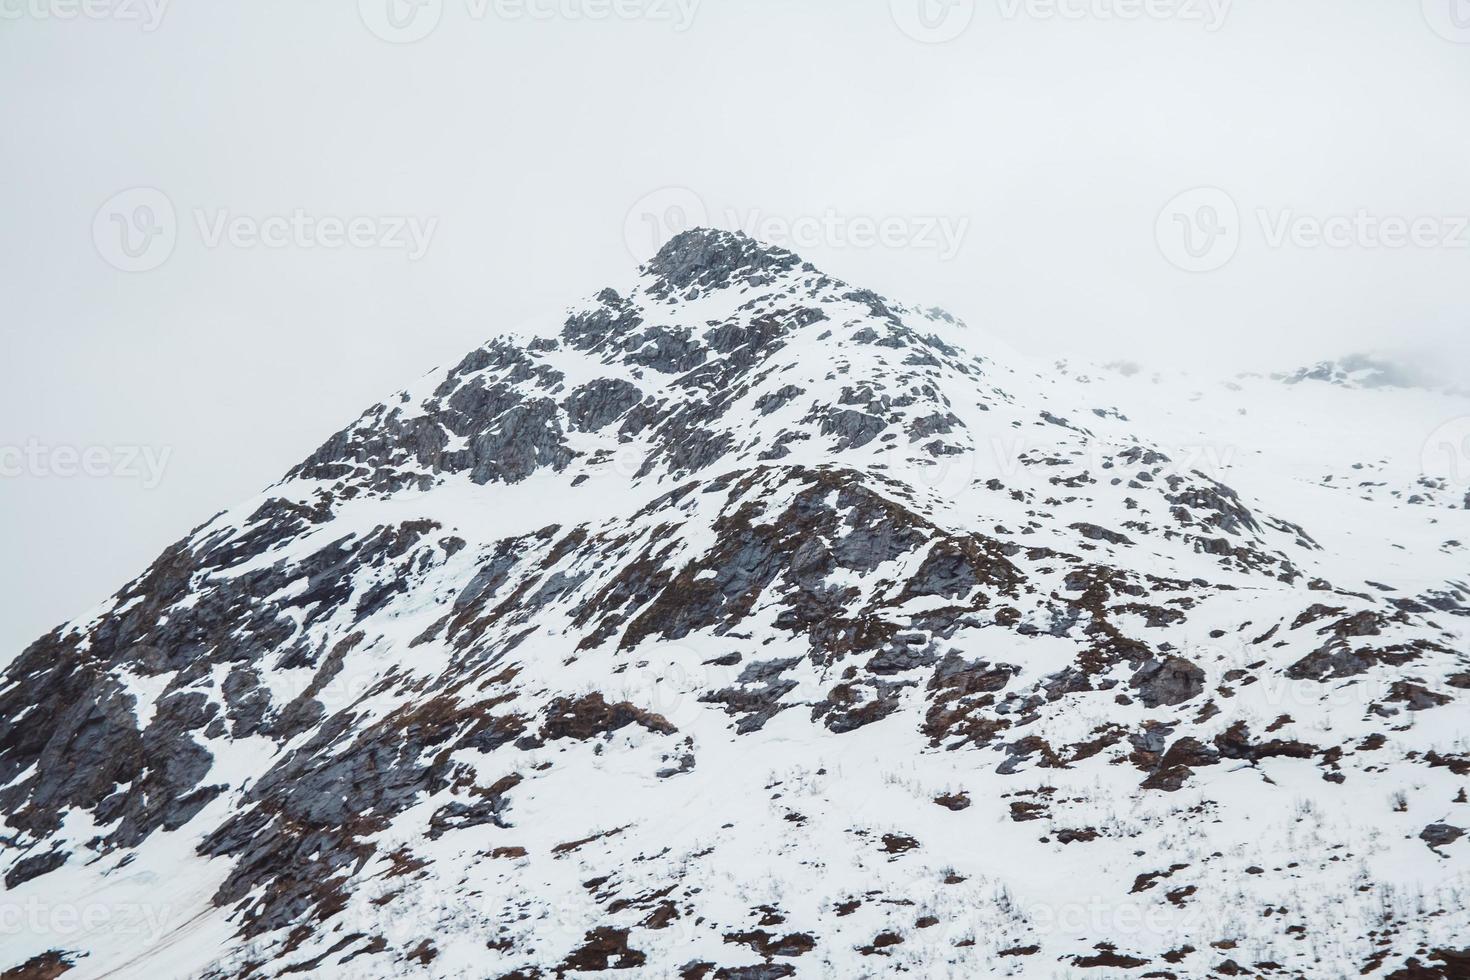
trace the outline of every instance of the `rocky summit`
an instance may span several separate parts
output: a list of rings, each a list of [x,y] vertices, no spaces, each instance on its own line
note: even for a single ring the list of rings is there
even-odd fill
[[[793,977],[1378,977],[1408,980],[1470,976],[1470,473],[1433,436],[1470,412],[1466,395],[1408,385],[1343,384],[1332,370],[1218,380],[1019,356],[981,327],[836,280],[790,252],[731,233],[695,230],[676,237],[628,283],[598,292],[547,327],[503,336],[369,409],[266,491],[197,528],[109,599],[10,658],[0,688],[0,978],[563,977],[590,975],[718,980]]]

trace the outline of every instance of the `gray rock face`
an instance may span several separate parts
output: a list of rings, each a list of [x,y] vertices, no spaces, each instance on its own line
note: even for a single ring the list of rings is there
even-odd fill
[[[906,586],[906,595],[914,597],[936,595],[951,599],[962,599],[982,584],[982,572],[976,565],[985,561],[973,550],[967,551],[964,547],[950,548],[940,545],[933,549]]]
[[[557,404],[548,399],[538,399],[509,410],[498,417],[496,429],[476,436],[472,443],[470,477],[476,483],[504,482],[513,483],[521,481],[543,466],[556,470],[564,469],[573,458],[559,424]]]
[[[236,867],[220,888],[215,902],[224,905],[244,902],[248,935],[296,922],[306,910],[329,900],[336,873],[365,859],[375,849],[359,840],[414,802],[422,794],[444,787],[452,774],[442,751],[469,743],[464,728],[489,721],[484,709],[441,696],[393,714],[355,737],[344,747],[327,748],[344,736],[350,719],[339,714],[327,720],[308,741],[275,766],[244,795],[241,809],[200,845],[203,855],[237,857]],[[470,818],[464,813],[448,813],[440,820],[441,829]],[[258,888],[257,897],[245,901]]]
[[[581,431],[598,431],[618,420],[642,400],[643,393],[635,384],[619,379],[598,379],[580,387],[565,400],[564,406],[574,429]]]
[[[755,407],[764,415],[768,415],[778,410],[804,394],[804,390],[794,385],[787,385],[773,393],[761,396],[755,403]]]
[[[886,423],[880,418],[849,408],[828,412],[822,419],[820,431],[825,435],[836,437],[838,450],[844,450],[862,447],[877,437],[886,427]]]
[[[45,853],[30,855],[16,862],[4,876],[4,882],[7,889],[13,889],[27,881],[50,872],[64,865],[70,855],[65,851],[53,850]]]
[[[560,373],[538,362],[528,352],[498,341],[471,354],[452,371],[424,405],[422,414],[411,414],[401,405],[382,404],[368,411],[352,426],[336,434],[287,477],[332,481],[351,479],[360,487],[384,494],[408,488],[427,490],[441,474],[468,473],[476,483],[517,482],[542,466],[561,470],[574,458],[565,445],[562,411],[553,399],[535,392],[552,392],[563,381]],[[468,448],[450,449],[452,439],[466,440]]]
[[[1181,704],[1200,695],[1204,688],[1205,674],[1197,665],[1181,657],[1169,657],[1163,660],[1148,663],[1133,675],[1131,682],[1146,706],[1153,708],[1163,705],[1174,705]]]
[[[802,262],[796,255],[781,249],[764,246],[745,236],[710,229],[695,229],[677,235],[666,244],[649,264],[649,268],[662,280],[663,285],[652,290],[653,295],[663,297],[692,298],[705,292],[728,287],[736,283],[757,286],[770,282],[774,275],[801,266]]]
[[[707,703],[723,705],[729,713],[738,717],[737,730],[743,734],[758,731],[774,716],[789,705],[781,705],[782,698],[797,686],[796,680],[782,679],[780,675],[799,664],[801,660],[795,658],[749,664],[743,669],[734,686],[702,695],[701,700]]]
[[[1438,850],[1453,844],[1467,833],[1464,829],[1444,823],[1437,823],[1426,826],[1421,832],[1419,836],[1431,849]]]
[[[0,774],[8,785],[0,793],[0,807],[28,847],[56,830],[68,809],[91,810],[98,824],[116,824],[101,845],[108,849],[134,847],[156,830],[178,828],[195,815],[221,788],[199,786],[212,764],[212,756],[191,737],[213,717],[201,697],[181,692],[161,699],[153,721],[143,733],[138,730],[131,697],[111,677],[96,678],[65,653],[65,645],[54,643],[54,635],[29,649],[11,669],[21,685],[10,690],[0,704],[4,719],[25,718],[0,725]],[[59,859],[34,857],[24,873],[34,876],[59,867]],[[15,777],[33,765],[33,775],[19,781]]]
[[[1126,536],[1092,524],[1079,522],[1071,525],[1072,529],[1076,530],[1089,540],[1102,541],[1117,545],[1133,545],[1132,541]]]

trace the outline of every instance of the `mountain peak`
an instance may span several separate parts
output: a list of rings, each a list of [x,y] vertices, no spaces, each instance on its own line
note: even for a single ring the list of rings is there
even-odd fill
[[[676,294],[686,299],[692,290],[696,294],[711,289],[722,288],[738,280],[750,285],[764,285],[775,275],[799,267],[811,268],[799,257],[786,249],[760,242],[741,232],[701,227],[681,232],[664,245],[646,267],[650,273],[659,277],[668,288],[662,295]]]
[[[1287,374],[1278,373],[1271,376],[1292,386],[1307,381],[1323,382],[1340,386],[1368,389],[1391,388],[1413,388],[1433,390],[1445,386],[1431,372],[1407,360],[1369,353],[1354,353],[1332,360],[1325,360]]]

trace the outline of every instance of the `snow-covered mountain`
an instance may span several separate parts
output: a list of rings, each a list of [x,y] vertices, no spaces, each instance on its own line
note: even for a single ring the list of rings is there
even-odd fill
[[[693,231],[672,240],[629,286],[603,290],[543,331],[493,342],[370,409],[270,489],[198,528],[105,603],[40,639],[11,663],[0,688],[0,813],[5,814],[0,962],[5,977],[559,977],[591,972],[681,978],[1074,976],[1459,977],[1470,975],[1470,523],[1463,460],[1425,448],[1470,412],[1470,400],[1444,391],[1259,377],[1216,384],[1136,370],[1032,362],[943,312],[909,307],[827,276],[792,254],[728,232]]]
[[[1292,373],[1272,374],[1273,378],[1292,384],[1313,381],[1364,388],[1411,388],[1442,389],[1457,393],[1449,386],[1432,377],[1428,372],[1412,364],[1402,364],[1387,358],[1358,353],[1300,368]]]

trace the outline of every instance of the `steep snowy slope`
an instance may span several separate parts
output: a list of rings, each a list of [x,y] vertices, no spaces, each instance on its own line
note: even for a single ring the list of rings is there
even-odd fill
[[[371,409],[262,495],[204,524],[106,603],[38,641],[11,664],[0,687],[0,812],[6,816],[0,965],[29,964],[19,976],[116,977],[550,977],[609,970],[647,977],[1076,976],[1464,976],[1470,959],[1469,577],[1464,473],[1422,471],[1430,433],[1470,413],[1470,400],[1440,391],[1333,384],[1331,378],[1248,378],[1225,384],[1028,361],[942,312],[902,306],[824,275],[792,254],[729,233],[695,231],[673,240],[628,288],[604,290],[539,335],[496,341]]]

